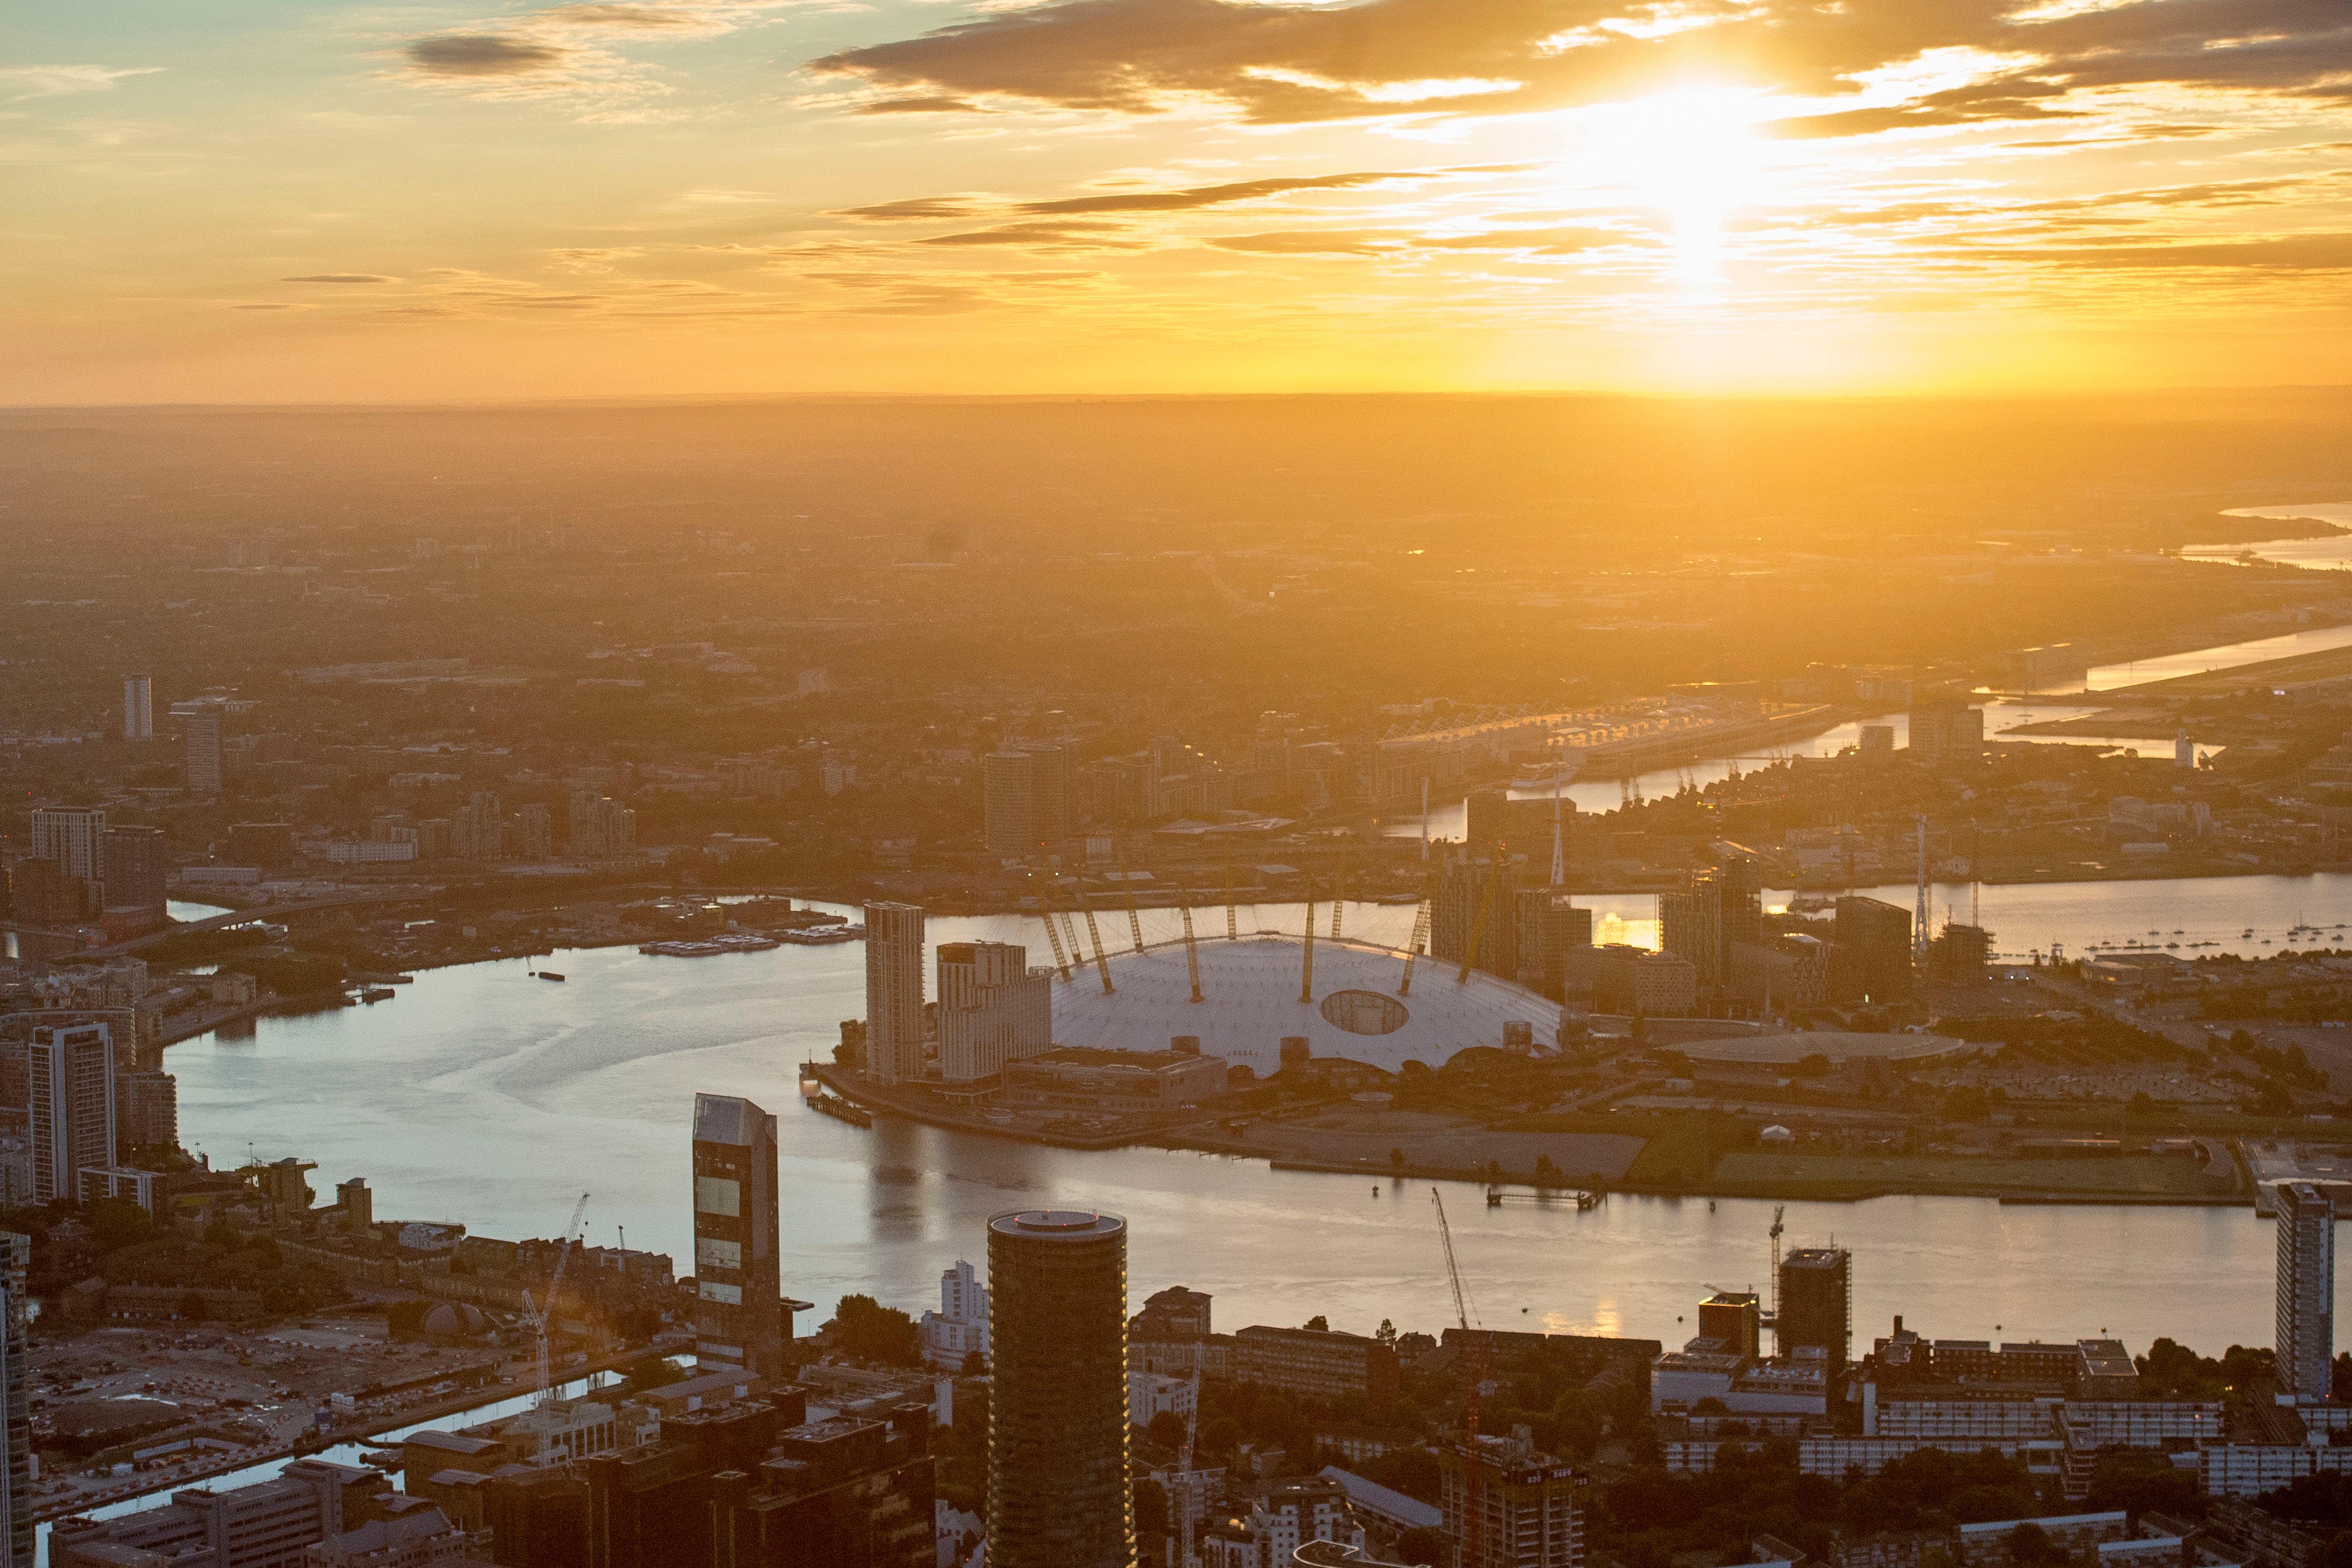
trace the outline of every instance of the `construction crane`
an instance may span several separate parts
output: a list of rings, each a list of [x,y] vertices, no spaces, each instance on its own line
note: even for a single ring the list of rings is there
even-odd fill
[[[1407,947],[1405,964],[1399,993],[1400,996],[1409,996],[1416,960],[1419,954],[1427,949],[1431,932],[1432,914],[1431,900],[1425,896],[1419,901],[1412,933]]]
[[[1202,1001],[1200,971],[1193,923],[1190,908],[1188,904],[1181,907],[1181,911],[1191,991],[1191,1001],[1197,1004]]]
[[[1081,881],[1076,888],[1076,896],[1080,909],[1084,913],[1087,930],[1093,953],[1093,960],[1099,974],[1103,994],[1108,995],[1115,992],[1108,969],[1107,957],[1093,910],[1086,897]]]
[[[1133,887],[1128,877],[1123,858],[1115,852],[1115,864],[1118,870],[1127,914],[1129,921],[1133,951],[1138,954],[1144,951],[1144,942]]]
[[[1306,885],[1307,901],[1304,938],[1300,1002],[1305,1005],[1312,1002],[1312,982],[1316,919],[1316,903],[1314,884],[1310,881]]]
[[[572,1214],[555,1267],[547,1288],[544,1308],[533,1301],[527,1289],[523,1293],[526,1321],[536,1338],[536,1374],[533,1407],[545,1406],[552,1398],[551,1368],[550,1320],[572,1247],[580,1236],[590,1194],[583,1192]]]
[[[1484,1562],[1479,1549],[1484,1523],[1480,1479],[1481,1451],[1479,1427],[1481,1388],[1489,1369],[1490,1342],[1482,1327],[1473,1331],[1471,1310],[1461,1279],[1440,1190],[1433,1185],[1432,1197],[1437,1215],[1447,1273],[1465,1343],[1467,1371],[1464,1412],[1465,1439],[1464,1497],[1461,1524],[1462,1563],[1475,1565]]]
[[[1178,1469],[1183,1484],[1183,1497],[1176,1503],[1180,1512],[1178,1568],[1193,1568],[1193,1493],[1202,1489],[1202,1483],[1192,1471],[1196,1437],[1201,1374],[1199,1358],[1196,1354],[1191,1378],[1190,1398],[1186,1414],[1186,1430]]]
[[[1479,952],[1484,931],[1495,901],[1501,878],[1501,847],[1497,846],[1495,868],[1477,908],[1457,977],[1457,984],[1466,984]]]
[[[1781,1244],[1784,1229],[1785,1205],[1776,1206],[1769,1235],[1770,1246],[1770,1272],[1772,1311],[1772,1326],[1774,1330],[1776,1349],[1780,1343],[1780,1307]]]
[[[1035,888],[1039,911],[1045,924],[1055,968],[1061,980],[1066,984],[1071,980],[1071,973],[1055,916],[1044,889],[1043,884],[1038,882],[1034,868],[1030,877]]]

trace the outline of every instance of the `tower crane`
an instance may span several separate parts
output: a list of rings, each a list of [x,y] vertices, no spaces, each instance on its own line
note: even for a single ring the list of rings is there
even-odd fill
[[[533,1301],[527,1289],[523,1293],[526,1322],[531,1327],[536,1342],[536,1375],[533,1407],[545,1406],[552,1398],[550,1342],[551,1318],[572,1248],[580,1236],[590,1194],[583,1192],[572,1214],[555,1267],[548,1285],[544,1308]]]
[[[1772,1223],[1769,1228],[1772,1318],[1776,1347],[1780,1344],[1780,1309],[1781,1242],[1784,1230],[1785,1204],[1775,1207]]]
[[[1437,1214],[1444,1253],[1468,1365],[1464,1414],[1465,1433],[1463,1516],[1461,1523],[1462,1562],[1470,1565],[1483,1563],[1480,1545],[1484,1524],[1480,1475],[1481,1452],[1479,1425],[1481,1388],[1489,1369],[1490,1342],[1482,1327],[1473,1331],[1470,1309],[1461,1279],[1440,1190],[1432,1186],[1433,1202]]]

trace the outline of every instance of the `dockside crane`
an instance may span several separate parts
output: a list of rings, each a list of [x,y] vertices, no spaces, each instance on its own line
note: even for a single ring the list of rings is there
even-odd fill
[[[536,1340],[536,1373],[533,1403],[535,1408],[549,1404],[552,1397],[550,1337],[551,1319],[571,1253],[581,1234],[590,1194],[583,1192],[572,1214],[555,1267],[547,1288],[545,1306],[535,1303],[527,1289],[523,1293],[526,1322],[530,1326]]]
[[[1489,1370],[1490,1345],[1482,1325],[1474,1331],[1468,1301],[1461,1279],[1440,1190],[1433,1185],[1432,1191],[1449,1280],[1464,1340],[1467,1372],[1464,1413],[1463,1517],[1461,1521],[1462,1562],[1470,1565],[1483,1563],[1480,1548],[1484,1524],[1480,1475],[1481,1452],[1479,1428],[1481,1388]]]

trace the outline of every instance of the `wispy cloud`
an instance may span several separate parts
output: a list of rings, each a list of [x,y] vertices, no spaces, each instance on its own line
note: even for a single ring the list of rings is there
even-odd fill
[[[110,89],[124,78],[160,73],[165,67],[114,68],[93,64],[0,66],[0,96],[16,100]]]

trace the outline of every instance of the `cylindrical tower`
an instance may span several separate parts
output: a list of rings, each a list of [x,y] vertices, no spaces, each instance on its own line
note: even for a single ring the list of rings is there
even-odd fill
[[[999,1214],[988,1225],[992,1394],[987,1553],[991,1568],[1131,1568],[1138,1553],[1129,1479],[1126,1339],[1126,1222],[1118,1216],[1088,1211],[1032,1209]]]

